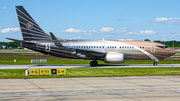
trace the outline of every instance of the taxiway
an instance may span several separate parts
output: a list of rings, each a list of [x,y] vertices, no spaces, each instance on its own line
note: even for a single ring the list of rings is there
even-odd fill
[[[135,101],[161,101],[179,101],[180,97],[180,76],[146,76],[142,77],[107,77],[85,78],[59,78],[37,79],[0,79],[0,99],[1,101],[5,100],[16,100],[20,101],[29,100],[49,100],[82,101],[90,101],[94,100],[103,101],[120,101],[118,100],[124,101],[128,100]]]

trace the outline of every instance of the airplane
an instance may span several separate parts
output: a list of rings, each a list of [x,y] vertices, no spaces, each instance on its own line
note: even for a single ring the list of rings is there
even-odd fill
[[[23,38],[23,40],[11,39],[13,38],[7,38],[7,39],[22,43],[21,44],[21,46],[35,51],[54,56],[59,57],[75,59],[79,59],[92,60],[90,63],[91,66],[97,66],[98,64],[97,60],[100,60],[105,62],[106,63],[124,63],[126,59],[127,60],[150,60],[154,61],[152,65],[157,65],[157,61],[163,60],[163,59],[171,56],[175,54],[175,50],[168,49],[166,45],[154,42],[146,41],[123,40],[66,40],[59,38],[55,37],[55,35],[51,32],[50,31],[50,35],[46,34],[24,8],[23,6],[16,6],[16,10]]]

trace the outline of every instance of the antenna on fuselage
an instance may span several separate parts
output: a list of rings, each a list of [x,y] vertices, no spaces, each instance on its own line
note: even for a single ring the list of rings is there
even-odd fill
[[[104,40],[106,39],[102,38],[104,42]]]

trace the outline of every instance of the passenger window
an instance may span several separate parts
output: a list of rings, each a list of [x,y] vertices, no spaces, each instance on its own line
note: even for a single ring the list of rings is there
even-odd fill
[[[93,46],[90,47],[93,48]]]
[[[131,45],[130,48],[131,50]]]
[[[129,48],[129,46],[126,47]]]
[[[98,47],[101,48],[101,46]]]
[[[120,47],[121,49],[121,46]]]
[[[104,48],[104,46],[101,47]]]
[[[125,47],[126,49],[126,46]]]
[[[109,48],[109,46],[106,47]]]
[[[114,46],[111,47],[114,48]]]
[[[124,48],[124,46],[121,47]]]

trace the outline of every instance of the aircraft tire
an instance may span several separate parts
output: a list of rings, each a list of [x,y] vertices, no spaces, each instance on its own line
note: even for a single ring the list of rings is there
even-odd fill
[[[90,66],[97,66],[98,62],[96,61],[91,61],[90,64]]]
[[[90,64],[90,66],[95,66],[95,62],[93,61],[91,61]]]
[[[98,64],[98,62],[96,61],[94,61],[96,67]]]
[[[154,62],[153,65],[156,66],[157,66],[157,62]]]

